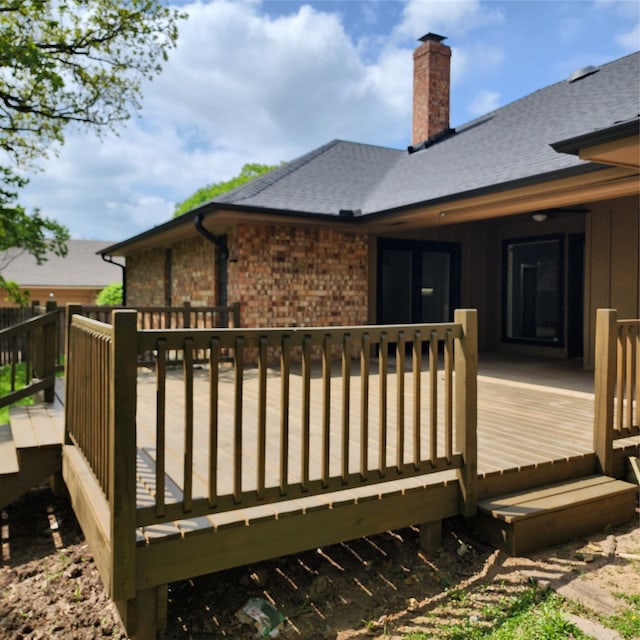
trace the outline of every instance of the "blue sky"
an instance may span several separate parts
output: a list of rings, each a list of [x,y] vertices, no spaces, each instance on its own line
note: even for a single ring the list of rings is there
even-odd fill
[[[67,131],[67,142],[57,155],[43,160],[22,200],[69,227],[74,237],[120,241],[170,219],[175,204],[203,185],[236,176],[245,162],[276,163],[292,159],[335,138],[400,148],[410,143],[411,115],[412,53],[419,37],[430,31],[446,36],[452,53],[451,123],[454,127],[566,77],[577,68],[605,63],[640,49],[640,4],[635,0],[495,0],[358,0],[303,2],[288,0],[211,1],[178,4],[191,17],[181,25],[179,42],[161,76],[145,87],[141,117],[134,117],[116,134],[101,139],[82,131]]]

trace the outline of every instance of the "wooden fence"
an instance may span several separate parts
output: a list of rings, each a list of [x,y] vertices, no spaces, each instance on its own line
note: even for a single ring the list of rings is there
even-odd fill
[[[615,440],[629,437],[640,434],[640,319],[618,320],[616,309],[599,309],[597,313],[595,363],[594,449],[597,455],[601,472],[613,475],[613,444]]]

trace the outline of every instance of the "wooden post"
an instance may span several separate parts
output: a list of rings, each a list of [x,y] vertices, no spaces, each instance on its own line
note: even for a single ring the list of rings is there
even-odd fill
[[[233,328],[241,328],[240,313],[240,302],[236,302],[232,304],[233,324]]]
[[[133,310],[116,310],[112,314],[113,328],[111,348],[109,451],[109,491],[112,580],[111,597],[115,600],[131,600],[136,594],[136,461],[137,345],[137,312]]]
[[[442,546],[442,520],[429,522],[420,524],[419,531],[419,547],[428,555],[435,555]]]
[[[74,379],[73,366],[75,355],[72,350],[70,333],[73,315],[80,315],[82,312],[82,305],[68,303],[66,309],[65,346],[65,397],[64,401],[65,423],[64,444],[72,444],[69,434],[70,413],[73,409],[72,404],[72,391],[73,385],[78,384],[78,381]]]
[[[613,429],[614,395],[616,364],[616,333],[617,311],[613,309],[598,309],[596,317],[595,366],[594,389],[595,394],[594,403],[594,421],[593,444],[597,459],[598,469],[602,474],[611,475],[613,471]]]
[[[42,365],[41,377],[45,379],[51,377],[52,381],[51,386],[44,389],[44,402],[49,404],[54,402],[55,396],[55,376],[57,351],[56,344],[58,333],[58,329],[57,306],[55,300],[49,300],[46,304],[45,313],[56,313],[54,321],[43,326],[42,331],[42,342],[41,346],[42,352],[42,356],[41,367]]]
[[[462,515],[471,516],[477,512],[477,369],[478,365],[477,324],[477,310],[469,309],[459,309],[455,311],[454,322],[462,326],[462,336],[458,341],[455,351],[455,397],[456,419],[456,437],[457,447],[462,451],[463,465],[459,472],[459,480],[463,503],[461,507]]]
[[[191,314],[191,306],[189,301],[184,301],[183,306],[183,329],[187,329],[191,328],[191,322],[190,324]]]

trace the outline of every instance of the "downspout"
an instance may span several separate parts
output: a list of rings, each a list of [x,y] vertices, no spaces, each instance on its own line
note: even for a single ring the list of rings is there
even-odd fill
[[[197,214],[194,220],[194,224],[197,231],[217,248],[219,252],[218,259],[217,281],[216,285],[217,295],[217,305],[224,306],[228,305],[227,296],[227,263],[229,256],[229,250],[227,245],[226,236],[216,236],[206,229],[203,225],[203,214]]]
[[[102,259],[106,262],[114,265],[122,269],[122,302],[123,306],[126,306],[126,271],[126,265],[117,262],[113,260],[110,256],[106,256],[103,254],[101,254]]]

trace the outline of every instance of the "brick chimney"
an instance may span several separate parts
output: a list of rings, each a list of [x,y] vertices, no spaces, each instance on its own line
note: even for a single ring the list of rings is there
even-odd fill
[[[413,119],[412,140],[412,145],[417,145],[435,136],[449,131],[450,105],[450,66],[451,48],[441,42],[446,38],[433,33],[429,33],[420,39],[421,43],[414,51]]]

